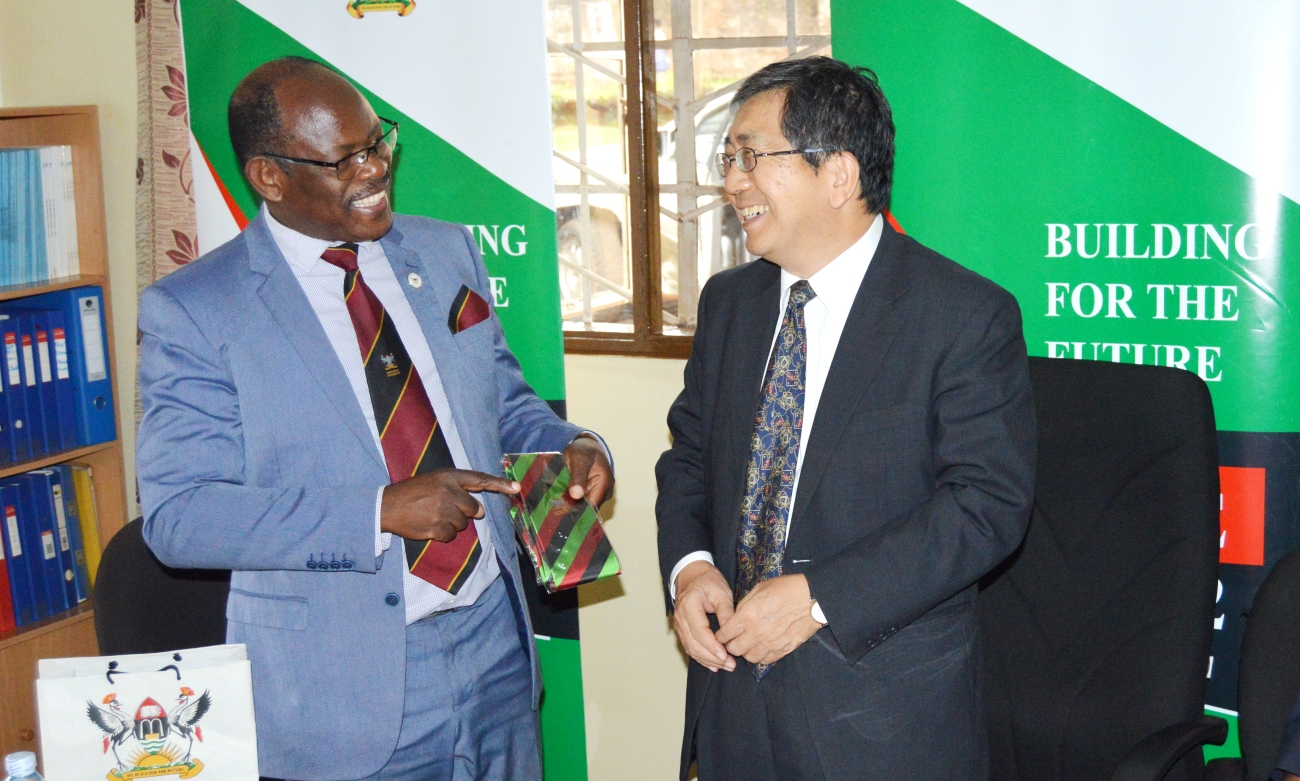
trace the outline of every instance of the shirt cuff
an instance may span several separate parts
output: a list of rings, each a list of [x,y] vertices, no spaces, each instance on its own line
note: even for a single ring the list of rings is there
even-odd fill
[[[375,547],[375,557],[378,558],[390,548],[392,539],[391,533],[386,533],[381,531],[382,500],[385,486],[377,490],[374,515],[375,519],[376,540]]]
[[[824,626],[828,625],[828,621],[819,603],[814,601],[811,608],[811,614],[813,619]]]
[[[676,595],[676,590],[675,581],[680,572],[688,565],[697,561],[705,561],[712,565],[714,561],[713,557],[709,551],[697,551],[684,556],[675,566],[671,572],[669,580],[670,594],[671,598],[675,601]]]

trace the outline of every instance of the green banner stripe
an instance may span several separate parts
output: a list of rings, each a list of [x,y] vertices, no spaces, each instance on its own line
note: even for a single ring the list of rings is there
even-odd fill
[[[1220,430],[1279,432],[1300,430],[1300,336],[1289,302],[1300,301],[1300,275],[1289,273],[1283,259],[1300,236],[1300,205],[1262,191],[1260,183],[1123,100],[954,0],[833,1],[835,56],[875,69],[892,106],[898,133],[893,211],[911,236],[1008,288],[1020,301],[1030,354],[1150,363],[1180,366],[1207,378]],[[1081,257],[1072,239],[1069,255],[1051,258],[1050,225],[1067,226],[1073,235],[1076,223],[1085,226],[1090,254],[1098,235],[1105,246],[1096,258]],[[1126,257],[1156,252],[1158,230],[1169,255],[1171,229],[1180,233],[1181,251],[1165,259]],[[1276,223],[1276,248],[1259,250],[1254,239]],[[1195,259],[1186,258],[1188,224],[1193,226]]]

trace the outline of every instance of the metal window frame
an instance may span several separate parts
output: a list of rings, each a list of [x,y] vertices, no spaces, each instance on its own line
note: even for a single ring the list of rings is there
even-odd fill
[[[665,321],[674,326],[676,318],[663,310],[660,228],[660,214],[678,222],[678,312],[693,321],[698,300],[698,285],[684,286],[680,280],[697,278],[698,217],[723,206],[721,187],[696,184],[695,113],[718,97],[736,91],[739,81],[698,97],[694,96],[694,51],[745,48],[786,48],[788,60],[808,56],[829,46],[830,35],[797,35],[797,0],[786,0],[786,36],[693,38],[691,0],[672,0],[672,37],[666,41],[654,40],[654,0],[623,0],[623,41],[583,43],[579,13],[581,0],[573,0],[574,46],[548,39],[548,51],[574,59],[580,158],[575,160],[556,151],[555,157],[579,170],[579,185],[557,185],[556,193],[577,194],[584,246],[591,246],[588,194],[617,193],[628,196],[627,248],[630,253],[631,290],[562,258],[560,262],[583,276],[584,310],[590,324],[590,295],[593,284],[631,300],[633,319],[631,332],[564,330],[565,353],[586,354],[618,354],[668,358],[688,358],[693,337],[664,333]],[[587,166],[585,158],[585,120],[582,70],[586,66],[624,85],[628,180],[625,185]],[[678,107],[675,163],[679,185],[658,185],[658,109],[674,110]],[[656,92],[655,49],[672,51],[675,95],[670,99]],[[585,56],[585,52],[621,51],[625,58],[626,77]],[[676,211],[660,205],[660,194],[677,195]]]

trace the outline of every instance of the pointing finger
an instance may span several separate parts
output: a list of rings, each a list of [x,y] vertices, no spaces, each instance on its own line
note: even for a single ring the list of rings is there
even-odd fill
[[[453,476],[462,489],[468,492],[475,492],[488,491],[503,494],[517,494],[521,489],[517,482],[500,477],[481,472],[466,470],[453,470]]]

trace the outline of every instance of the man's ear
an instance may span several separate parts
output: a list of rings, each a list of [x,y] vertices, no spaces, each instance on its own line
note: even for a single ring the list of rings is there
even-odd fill
[[[246,164],[244,170],[245,176],[251,187],[267,202],[277,203],[283,200],[287,184],[287,173],[268,158],[259,156],[251,158]]]
[[[861,189],[859,163],[855,156],[845,150],[828,155],[823,162],[822,169],[828,177],[828,183],[830,187],[830,205],[834,208],[841,208],[851,202],[859,200]]]

